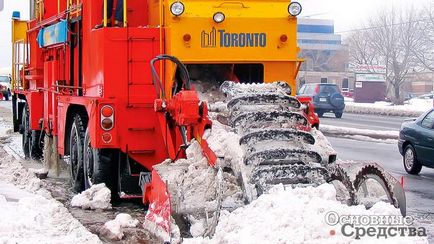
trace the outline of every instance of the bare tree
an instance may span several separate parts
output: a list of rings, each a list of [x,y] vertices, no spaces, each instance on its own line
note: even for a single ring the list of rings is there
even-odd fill
[[[402,86],[406,80],[407,74],[412,71],[417,67],[417,58],[414,53],[413,48],[417,43],[420,38],[420,33],[418,30],[418,22],[416,19],[419,15],[417,9],[411,8],[406,12],[393,9],[389,11],[385,10],[370,18],[365,26],[358,32],[353,34],[349,39],[350,56],[353,62],[364,64],[384,64],[386,67],[386,81],[393,94],[393,103],[398,104],[403,102],[401,90]]]
[[[430,2],[422,12],[423,17],[419,22],[418,29],[420,38],[417,43],[412,49],[415,55],[422,66],[424,68],[434,73],[434,3]]]

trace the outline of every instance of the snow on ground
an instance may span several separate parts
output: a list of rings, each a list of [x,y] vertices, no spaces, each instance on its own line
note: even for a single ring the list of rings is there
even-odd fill
[[[31,173],[24,168],[14,157],[5,154],[7,153],[0,149],[0,154],[2,158],[0,165],[0,243],[36,243],[40,242],[45,243],[100,243],[99,238],[91,233],[73,217],[63,205],[51,197],[51,194],[46,190],[41,188],[42,182]]]
[[[110,189],[108,189],[104,183],[92,185],[92,187],[74,196],[71,201],[71,206],[75,207],[79,207],[83,209],[111,209],[112,207],[110,202],[111,198],[111,193]]]
[[[417,117],[428,110],[433,108],[433,100],[425,99],[413,98],[408,101],[403,105],[394,105],[388,102],[364,103],[360,103],[346,102],[345,112],[355,113],[362,114],[373,114],[393,116],[412,117]]]
[[[216,233],[212,239],[200,237],[189,239],[184,239],[184,243],[190,244],[209,243],[354,243],[428,243],[427,238],[413,237],[394,237],[382,238],[363,236],[360,240],[356,240],[354,235],[346,237],[342,232],[342,224],[330,225],[326,223],[327,213],[334,212],[340,216],[383,215],[401,216],[398,210],[391,205],[383,202],[376,203],[370,210],[366,210],[364,206],[348,206],[336,201],[336,189],[330,184],[324,184],[315,188],[311,187],[302,188],[286,189],[280,184],[270,190],[269,194],[264,194],[250,204],[231,212],[223,211],[216,229]],[[349,233],[353,230],[348,229],[344,232]]]
[[[24,168],[21,163],[13,156],[8,154],[4,149],[5,146],[3,141],[0,147],[0,214],[1,218],[0,223],[0,243],[69,243],[73,244],[78,243],[101,243],[98,237],[90,232],[77,220],[68,211],[60,202],[56,201],[46,189],[42,188],[42,181],[35,177],[33,173]],[[0,137],[9,140],[11,136],[9,133],[11,126],[4,118],[0,118]],[[8,102],[0,102],[1,106],[11,104]],[[6,148],[11,149],[10,145]]]
[[[111,220],[105,223],[101,230],[101,234],[105,235],[106,236],[112,240],[120,240],[124,237],[123,228],[132,228],[136,227],[139,223],[138,219],[133,219],[130,214],[121,213],[116,216],[114,220]]]
[[[342,127],[329,125],[323,125],[323,123],[320,127],[320,131],[321,131],[325,134],[331,134],[345,136],[361,136],[366,137],[383,140],[393,140],[395,143],[399,136],[399,131],[395,131],[391,130],[392,131],[362,129],[346,127]],[[363,138],[358,138],[361,139]]]

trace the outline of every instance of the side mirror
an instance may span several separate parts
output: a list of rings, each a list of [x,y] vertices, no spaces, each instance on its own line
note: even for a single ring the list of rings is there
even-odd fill
[[[4,8],[4,0],[0,0],[0,10],[1,12]]]

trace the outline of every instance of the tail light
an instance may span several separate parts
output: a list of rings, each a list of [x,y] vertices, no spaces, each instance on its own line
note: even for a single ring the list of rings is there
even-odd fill
[[[101,122],[100,120],[101,127],[103,130],[108,131],[114,128],[114,111],[113,107],[109,105],[106,105],[101,108]]]

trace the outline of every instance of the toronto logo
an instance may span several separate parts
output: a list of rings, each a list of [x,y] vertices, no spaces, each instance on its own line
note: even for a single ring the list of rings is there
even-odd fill
[[[266,47],[266,33],[233,33],[227,32],[223,29],[224,30],[218,30],[213,27],[211,31],[209,32],[203,30],[201,33],[201,47],[204,48],[227,47]]]

